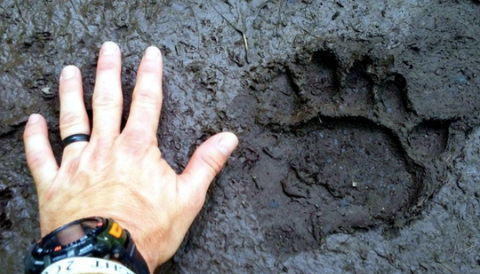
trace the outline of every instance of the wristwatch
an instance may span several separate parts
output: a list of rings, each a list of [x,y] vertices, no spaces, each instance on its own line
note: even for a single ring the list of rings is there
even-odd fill
[[[93,217],[78,220],[65,225],[55,230],[39,240],[33,246],[25,259],[25,274],[39,274],[50,265],[64,259],[75,257],[90,257],[106,259],[118,262],[138,274],[149,274],[149,269],[144,259],[139,252],[128,231],[124,229],[116,222],[109,218]]]

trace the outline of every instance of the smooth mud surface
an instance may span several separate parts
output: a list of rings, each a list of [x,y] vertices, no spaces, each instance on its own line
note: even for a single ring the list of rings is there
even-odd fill
[[[58,77],[63,65],[74,64],[80,67],[84,76],[85,100],[90,111],[97,54],[102,41],[115,40],[122,48],[125,107],[129,105],[138,63],[145,48],[153,43],[164,53],[164,103],[158,135],[164,157],[178,172],[182,170],[196,146],[215,132],[226,130],[237,132],[241,144],[210,189],[205,206],[176,255],[158,271],[166,273],[280,273],[401,273],[480,273],[480,218],[480,129],[480,3],[472,0],[446,1],[421,0],[391,1],[238,1],[14,1],[0,1],[0,62],[2,71],[0,81],[0,262],[5,273],[20,273],[26,248],[39,236],[35,188],[26,167],[21,135],[29,113],[39,112],[47,118],[56,155],[61,158],[58,129]]]

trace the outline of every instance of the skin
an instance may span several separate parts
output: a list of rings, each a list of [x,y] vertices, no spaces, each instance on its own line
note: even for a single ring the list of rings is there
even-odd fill
[[[36,185],[39,203],[41,232],[42,236],[63,225],[78,219],[93,216],[111,217],[130,232],[139,250],[146,260],[152,274],[156,267],[172,257],[181,243],[188,229],[204,204],[207,189],[239,142],[233,133],[224,132],[214,135],[197,148],[182,174],[177,174],[162,157],[156,138],[162,102],[162,56],[158,48],[152,46],[147,49],[138,69],[129,117],[124,130],[120,129],[122,109],[121,72],[121,50],[114,42],[106,42],[102,46],[98,60],[96,82],[93,97],[93,125],[91,129],[83,100],[82,79],[80,70],[74,66],[65,66],[60,77],[60,131],[62,139],[74,134],[91,134],[90,142],[78,142],[68,145],[64,150],[61,165],[57,164],[49,141],[46,121],[40,114],[32,114],[27,123],[24,134],[24,140],[27,162]]]

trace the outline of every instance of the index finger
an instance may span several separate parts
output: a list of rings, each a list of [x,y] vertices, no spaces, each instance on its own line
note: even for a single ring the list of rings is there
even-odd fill
[[[129,118],[122,134],[129,135],[140,132],[144,133],[143,137],[147,137],[151,141],[156,140],[156,132],[158,128],[159,119],[163,97],[162,90],[162,71],[163,65],[161,53],[159,49],[152,46],[147,49],[139,67],[137,75],[137,80],[132,99],[132,103]]]

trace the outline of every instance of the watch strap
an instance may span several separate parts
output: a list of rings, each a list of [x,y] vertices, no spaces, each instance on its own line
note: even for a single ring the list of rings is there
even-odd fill
[[[146,262],[143,257],[138,250],[135,243],[134,243],[128,230],[124,230],[127,234],[127,239],[126,248],[117,247],[113,251],[114,254],[118,254],[119,258],[111,258],[113,259],[121,261],[124,265],[131,269],[136,273],[150,273]]]

